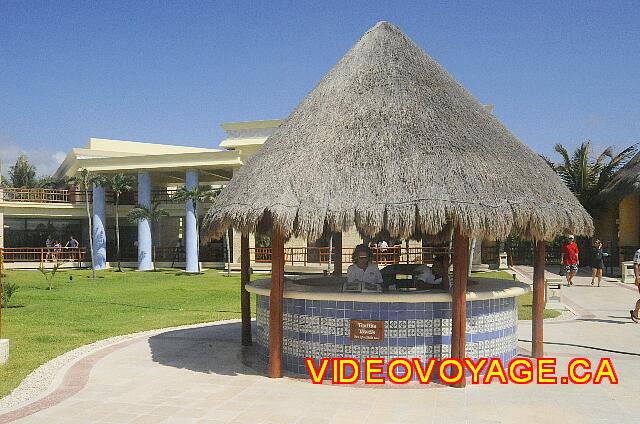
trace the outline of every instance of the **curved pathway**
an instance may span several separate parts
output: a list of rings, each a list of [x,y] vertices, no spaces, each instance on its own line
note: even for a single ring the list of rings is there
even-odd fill
[[[577,422],[584,423],[631,422],[637,419],[637,387],[640,375],[640,325],[633,324],[627,317],[629,307],[638,295],[619,283],[607,282],[603,287],[593,288],[580,277],[576,286],[566,290],[567,299],[581,315],[575,320],[549,323],[545,328],[547,356],[557,356],[559,366],[564,366],[572,356],[585,356],[596,362],[601,357],[611,357],[620,379],[620,385],[507,385],[469,386],[463,390],[439,386],[420,387],[413,385],[398,387],[388,385],[383,387],[315,385],[300,379],[268,379],[252,365],[251,357],[239,347],[240,324],[230,321],[204,326],[147,334],[99,349],[83,357],[62,371],[55,389],[45,398],[12,411],[0,411],[0,422],[37,423],[154,423],[165,422],[188,423],[367,423],[546,422]],[[519,336],[521,340],[530,340],[530,324],[521,322]],[[521,342],[522,351],[525,355],[530,344]]]

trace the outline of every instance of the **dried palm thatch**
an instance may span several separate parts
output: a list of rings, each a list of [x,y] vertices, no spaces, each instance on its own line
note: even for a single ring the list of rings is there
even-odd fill
[[[355,225],[360,232],[372,236],[385,228],[394,237],[410,237],[413,233],[439,234],[456,224],[470,237],[503,238],[515,228],[526,238],[547,239],[559,233],[591,234],[592,219],[545,161],[521,142],[438,64],[392,24],[381,22],[371,28],[321,81],[238,172],[216,200],[206,218],[214,237],[231,225],[239,230],[253,231],[260,220],[266,216],[287,235],[318,237],[326,227],[334,231],[346,231]]]
[[[619,200],[631,194],[640,193],[640,153],[638,153],[623,167],[619,170],[606,187],[601,193],[602,197],[615,200]]]

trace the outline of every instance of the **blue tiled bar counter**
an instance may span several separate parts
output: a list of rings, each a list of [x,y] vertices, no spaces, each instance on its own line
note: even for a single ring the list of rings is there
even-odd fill
[[[310,357],[315,359],[339,357],[355,358],[361,361],[368,357],[384,358],[386,362],[394,357],[413,358],[442,358],[450,356],[451,342],[451,295],[441,290],[412,292],[362,293],[342,293],[341,289],[344,279],[339,277],[285,279],[284,306],[283,368],[293,373],[306,374],[304,359]],[[517,296],[529,291],[526,284],[511,281],[488,279],[469,280],[467,299],[466,356],[470,358],[497,357],[509,362],[516,355],[517,337]],[[256,295],[256,312],[257,330],[255,336],[257,353],[262,360],[268,361],[269,301],[270,279],[253,281],[246,289]],[[383,322],[384,340],[371,341],[350,338],[351,320]]]

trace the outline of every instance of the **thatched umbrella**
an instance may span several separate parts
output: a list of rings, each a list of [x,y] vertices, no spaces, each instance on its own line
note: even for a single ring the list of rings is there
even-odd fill
[[[619,200],[631,194],[640,193],[640,153],[638,153],[622,168],[620,169],[601,193],[602,196],[614,200]]]
[[[277,337],[280,306],[276,300],[282,293],[280,251],[283,238],[293,235],[314,238],[326,231],[340,232],[355,227],[363,234],[372,236],[385,229],[392,237],[407,238],[414,234],[444,234],[456,229],[454,256],[454,289],[453,340],[463,338],[468,237],[504,238],[515,229],[524,237],[539,240],[549,239],[559,233],[591,234],[593,228],[592,219],[545,161],[521,142],[435,61],[392,24],[381,22],[371,28],[305,98],[239,171],[216,199],[206,218],[215,235],[232,226],[246,235],[265,218],[273,224],[273,268],[271,306],[271,341]],[[464,355],[463,339],[460,345],[451,347],[455,355]],[[538,243],[537,258],[544,253],[544,243]],[[275,340],[270,353],[278,353],[278,344]],[[543,279],[538,263],[537,281]],[[280,372],[269,365],[273,376]]]

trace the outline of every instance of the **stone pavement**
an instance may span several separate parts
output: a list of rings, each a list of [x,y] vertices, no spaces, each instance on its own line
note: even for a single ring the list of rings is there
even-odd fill
[[[84,358],[69,368],[56,391],[43,401],[13,412],[0,411],[0,423],[16,419],[17,423],[238,423],[449,423],[574,422],[578,423],[636,422],[640,414],[637,390],[640,379],[640,325],[631,322],[627,312],[638,297],[635,287],[607,281],[599,288],[589,286],[590,278],[580,276],[574,287],[564,288],[567,302],[580,316],[573,320],[548,322],[545,326],[546,355],[558,357],[559,375],[571,357],[586,357],[596,362],[602,357],[611,357],[621,384],[581,385],[481,385],[458,389],[440,386],[387,386],[382,387],[313,385],[306,380],[292,378],[272,379],[264,377],[259,365],[252,363],[252,356],[239,347],[239,324],[235,322],[190,329],[170,331],[155,336],[144,336],[102,349]],[[531,325],[521,321],[519,328],[521,354],[528,355]]]

